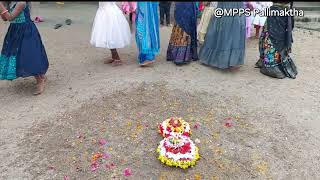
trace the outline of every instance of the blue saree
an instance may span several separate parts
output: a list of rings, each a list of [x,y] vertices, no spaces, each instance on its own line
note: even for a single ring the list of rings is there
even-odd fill
[[[156,55],[160,53],[160,43],[159,30],[158,7],[158,2],[138,2],[137,4],[137,8],[136,13],[137,11],[136,20],[136,35],[135,33],[137,47],[139,51],[138,62],[141,65],[147,62],[148,61],[154,61]]]

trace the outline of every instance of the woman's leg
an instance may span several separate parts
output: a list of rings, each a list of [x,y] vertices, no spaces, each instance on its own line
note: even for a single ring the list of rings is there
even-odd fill
[[[45,75],[44,74],[42,75],[38,75],[34,76],[37,82],[36,86],[37,88],[34,94],[35,95],[39,95],[43,93],[46,83],[47,79]]]
[[[256,38],[259,38],[259,33],[260,35],[259,31],[260,33],[260,26],[258,25],[253,26],[255,27],[256,31]]]
[[[113,60],[113,65],[117,66],[115,65],[121,65],[122,63],[122,61],[121,61],[118,53],[116,49],[111,49],[112,57],[112,58],[114,61]]]

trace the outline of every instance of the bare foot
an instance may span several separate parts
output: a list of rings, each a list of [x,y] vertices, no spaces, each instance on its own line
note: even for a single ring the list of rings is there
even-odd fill
[[[34,93],[33,95],[39,95],[43,93],[44,91],[47,80],[47,78],[45,75],[44,78],[42,78],[39,82],[38,81],[36,86],[37,88],[37,89]]]

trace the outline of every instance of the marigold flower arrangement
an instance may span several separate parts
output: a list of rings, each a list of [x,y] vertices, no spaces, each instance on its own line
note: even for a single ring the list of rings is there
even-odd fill
[[[168,137],[173,134],[181,134],[189,137],[191,134],[191,129],[189,123],[185,122],[182,118],[169,118],[162,122],[159,126],[159,130],[160,134],[164,137]]]
[[[170,166],[178,167],[184,169],[195,166],[196,162],[200,157],[198,148],[190,138],[191,131],[189,123],[185,122],[182,118],[171,118],[166,120],[159,126],[160,132],[164,138],[160,143],[157,149],[159,155],[158,159],[163,163]]]

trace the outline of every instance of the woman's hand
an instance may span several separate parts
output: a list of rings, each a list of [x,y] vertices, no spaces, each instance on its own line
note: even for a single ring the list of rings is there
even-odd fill
[[[1,15],[2,17],[3,15],[5,19],[10,21],[16,18],[26,6],[26,2],[18,2],[15,7],[12,13],[7,12]],[[0,13],[5,12],[7,9],[2,5],[4,4],[0,3]]]

